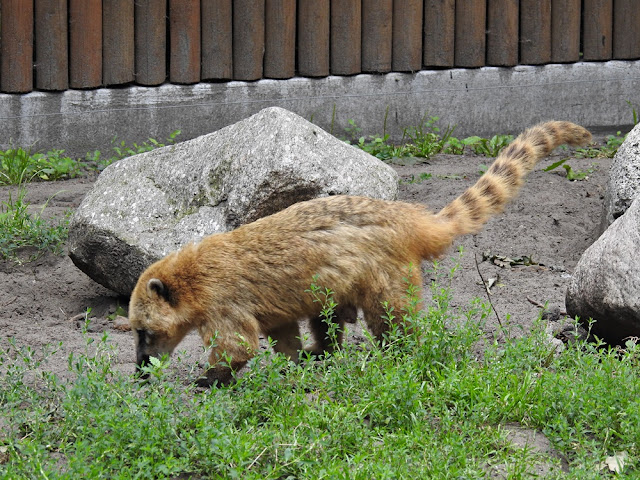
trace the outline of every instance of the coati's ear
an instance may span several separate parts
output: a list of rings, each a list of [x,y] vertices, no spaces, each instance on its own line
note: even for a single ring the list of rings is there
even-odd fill
[[[147,294],[150,298],[161,297],[168,301],[168,290],[161,280],[157,278],[153,278],[148,281],[147,286]]]

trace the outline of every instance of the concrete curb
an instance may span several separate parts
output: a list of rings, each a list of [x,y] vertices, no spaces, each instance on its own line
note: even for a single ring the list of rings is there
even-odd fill
[[[114,137],[120,141],[140,143],[150,137],[162,140],[175,130],[181,129],[180,141],[215,131],[249,116],[268,106],[279,106],[297,113],[338,136],[345,136],[349,118],[354,120],[364,134],[381,134],[386,123],[386,131],[396,141],[402,137],[403,127],[418,124],[425,114],[440,117],[440,126],[456,125],[455,135],[461,137],[472,135],[489,136],[498,133],[516,133],[537,122],[550,119],[570,120],[596,130],[613,130],[632,123],[632,113],[627,100],[640,107],[640,61],[612,61],[506,68],[491,67],[377,75],[365,74],[348,77],[331,76],[319,79],[297,77],[287,80],[262,80],[255,82],[202,83],[188,86],[167,84],[152,88],[133,86],[118,89],[72,90],[61,92],[35,92],[22,95],[0,94],[1,148],[33,145],[37,151],[63,147],[70,155],[84,156],[87,151],[99,149],[106,154]]]

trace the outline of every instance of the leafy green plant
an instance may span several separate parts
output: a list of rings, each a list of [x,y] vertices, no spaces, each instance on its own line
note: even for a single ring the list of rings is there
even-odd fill
[[[118,303],[114,312],[108,315],[107,314],[107,319],[111,320],[112,321],[116,319],[116,317],[121,316],[126,317],[128,313],[126,308],[125,308],[121,305]]]
[[[442,152],[446,145],[450,140],[455,127],[450,126],[445,128],[444,132],[441,133],[437,123],[440,118],[436,116],[428,117],[425,115],[419,125],[405,128],[403,132],[403,141],[406,142],[406,147],[409,155],[427,158]]]
[[[489,157],[496,157],[503,148],[513,141],[514,137],[511,135],[495,135],[489,139],[476,136],[467,137],[461,141],[466,146],[470,147],[475,154],[482,155]]]
[[[39,154],[33,155],[36,161],[37,175],[41,180],[57,180],[70,178],[74,178],[81,174],[86,169],[87,164],[79,160],[68,157],[63,155],[64,150],[52,150],[43,155]]]
[[[615,135],[608,135],[605,140],[605,144],[600,146],[594,145],[590,145],[585,148],[580,148],[576,149],[576,156],[584,158],[613,158],[622,144],[626,140],[627,134],[623,135],[621,131],[617,131]],[[637,125],[639,121],[637,111],[631,102],[627,100],[627,103],[632,111],[632,115],[633,125]]]
[[[570,165],[566,163],[569,158],[564,158],[556,162],[555,162],[543,169],[543,171],[549,172],[561,166],[566,172],[566,176],[568,180],[573,181],[585,180],[588,179],[588,176],[594,173],[597,168],[597,164],[593,164],[585,170],[574,170]]]
[[[637,125],[639,122],[638,114],[635,108],[631,102],[632,101],[627,100],[626,102],[630,108],[631,108],[632,112],[633,125]]]
[[[457,154],[464,154],[465,148],[469,148],[476,154],[494,157],[498,155],[499,151],[513,140],[513,135],[495,135],[489,139],[476,136],[459,139],[452,136],[456,126],[447,126],[442,132],[438,125],[439,117],[425,115],[417,126],[406,127],[403,131],[402,143],[394,146],[389,140],[389,136],[386,132],[386,114],[384,134],[363,136],[360,129],[352,119],[348,121],[349,125],[346,130],[350,137],[356,140],[347,140],[350,143],[382,160],[386,161],[392,158],[409,157],[430,158],[438,153]]]
[[[571,181],[581,180],[585,180],[594,172],[596,168],[595,164],[585,170],[575,170],[570,166],[568,164],[564,164],[563,167],[567,174],[567,179]]]
[[[32,153],[30,149],[16,148],[11,148],[5,151],[0,151],[0,184],[15,185],[21,182],[27,182],[34,179],[45,180],[57,180],[77,177],[86,167],[85,163],[63,155],[65,150],[52,150],[46,153]]]
[[[34,174],[28,170],[34,170],[31,166],[33,163],[30,152],[21,148],[14,149],[12,148],[5,151],[0,151],[0,184],[7,185],[15,185],[23,181],[27,177]]]
[[[113,139],[113,148],[114,155],[107,160],[108,164],[112,163],[114,161],[138,154],[146,152],[169,145],[174,144],[177,138],[181,134],[181,130],[176,130],[170,134],[164,142],[158,142],[155,138],[150,138],[139,145],[135,143],[128,145],[123,141],[117,142],[116,138]]]
[[[338,338],[339,326],[333,319],[337,305],[333,298],[334,293],[330,288],[322,287],[317,284],[318,279],[318,275],[314,275],[312,283],[309,289],[304,292],[312,296],[313,302],[321,305],[320,316],[323,322],[327,323],[327,335],[331,345],[334,350],[339,347]]]
[[[22,261],[18,253],[27,248],[35,249],[35,253],[29,255],[28,260],[32,260],[44,252],[49,251],[57,254],[61,253],[68,234],[68,216],[61,221],[51,223],[44,220],[38,212],[29,212],[29,203],[25,200],[26,190],[22,185],[15,195],[9,193],[8,199],[0,204],[0,258]]]
[[[34,152],[30,149],[18,148],[11,148],[0,152],[0,185],[15,185],[35,180],[51,181],[65,179],[74,178],[91,170],[101,170],[115,161],[126,157],[158,148],[174,143],[181,132],[177,130],[170,134],[163,144],[152,138],[140,144],[126,145],[124,141],[116,144],[114,138],[113,155],[105,158],[99,150],[86,153],[85,159],[77,159],[64,155],[64,150],[56,149],[44,153]]]
[[[460,155],[464,153],[465,145],[462,140],[455,137],[450,137],[444,147],[442,151],[443,153]]]
[[[383,125],[383,133],[380,135],[374,135],[364,136],[360,134],[361,130],[357,125],[354,120],[350,119],[348,121],[349,126],[344,129],[350,138],[347,142],[374,156],[383,161],[396,157],[401,157],[406,155],[402,148],[389,143],[389,134],[386,133],[386,125],[388,113],[388,108],[386,109]]]

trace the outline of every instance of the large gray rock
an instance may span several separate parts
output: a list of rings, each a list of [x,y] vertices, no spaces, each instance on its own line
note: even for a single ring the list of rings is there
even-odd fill
[[[627,210],[636,197],[640,194],[640,124],[637,124],[629,133],[617,152],[611,165],[605,197],[604,209],[600,231],[602,232]]]
[[[249,118],[211,134],[125,159],[110,166],[102,172],[92,191],[87,195],[71,220],[68,245],[70,257],[78,267],[96,281],[121,294],[130,294],[140,274],[149,264],[184,245],[212,233],[224,232],[280,210],[294,203],[316,197],[340,194],[360,195],[388,199],[396,199],[399,179],[393,169],[366,153],[341,141],[297,115],[280,108],[268,108]]]
[[[601,236],[597,241],[586,250],[577,265],[566,295],[566,306],[568,315],[580,317],[581,322],[586,323],[591,318],[596,320],[592,332],[611,344],[621,344],[624,338],[631,336],[640,336],[640,263],[637,258],[640,247],[640,199],[634,201],[626,212],[616,220]]]

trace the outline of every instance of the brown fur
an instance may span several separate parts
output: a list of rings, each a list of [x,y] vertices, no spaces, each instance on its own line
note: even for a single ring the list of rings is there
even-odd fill
[[[561,144],[582,145],[592,138],[584,128],[568,122],[548,122],[527,130],[505,148],[480,180],[436,215],[421,205],[351,196],[333,196],[302,202],[230,232],[208,236],[199,243],[189,245],[150,266],[141,276],[131,298],[129,314],[137,345],[138,365],[145,363],[149,357],[170,353],[189,331],[196,329],[207,346],[214,339],[210,357],[211,368],[202,384],[231,381],[231,371],[243,366],[257,351],[260,332],[275,340],[275,349],[297,361],[301,345],[298,320],[310,317],[316,344],[312,351],[319,354],[330,349],[326,325],[319,317],[319,306],[307,292],[315,275],[319,285],[330,287],[338,304],[337,321],[342,329],[345,321],[353,321],[359,308],[372,334],[379,338],[388,330],[381,301],[387,301],[399,312],[406,304],[406,278],[415,286],[421,286],[420,261],[440,258],[457,236],[477,232],[491,216],[502,211],[506,203],[516,195],[525,177],[542,157]],[[219,363],[224,351],[231,359],[231,369]],[[407,274],[409,265],[417,266]]]

